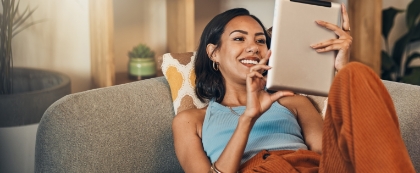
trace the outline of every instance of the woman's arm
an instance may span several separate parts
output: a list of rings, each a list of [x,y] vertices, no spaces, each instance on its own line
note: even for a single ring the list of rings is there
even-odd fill
[[[204,151],[201,140],[201,130],[204,119],[205,110],[188,110],[182,112],[175,116],[172,126],[174,139],[175,151],[178,159],[185,172],[209,172],[211,164]],[[217,169],[226,172],[236,172],[239,168],[242,157],[248,138],[250,132],[255,121],[244,116],[241,116],[237,126],[230,140],[217,161]]]
[[[238,124],[231,138],[220,156],[217,161],[217,166],[215,163],[215,167],[222,172],[235,172],[239,169],[241,160],[247,143],[250,132],[256,120],[257,119],[246,118],[248,117],[243,115],[246,113],[242,114],[238,121]]]
[[[193,172],[191,173],[200,172],[208,172],[210,167],[210,162],[205,153],[202,145],[201,138],[201,128],[204,118],[205,111],[201,110],[188,110],[182,112],[175,116],[172,123],[172,128],[176,155],[183,169],[186,173]]]
[[[308,146],[309,150],[314,151],[322,155],[322,131],[323,121],[321,116],[308,98],[304,96],[298,95],[293,96],[295,97],[286,97],[279,100],[280,104],[284,105],[296,115],[298,122],[302,129],[303,136],[306,144]]]

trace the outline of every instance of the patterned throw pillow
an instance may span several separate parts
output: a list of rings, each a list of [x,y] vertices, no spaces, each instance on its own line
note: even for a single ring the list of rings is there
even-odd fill
[[[195,78],[196,78],[194,70],[195,53],[191,52],[185,53],[168,53],[163,55],[162,60],[162,64],[161,66],[163,74],[166,78],[169,84],[171,92],[174,108],[175,113],[177,114],[182,111],[193,108],[201,108],[205,107],[209,103],[202,103],[197,97],[195,93]]]

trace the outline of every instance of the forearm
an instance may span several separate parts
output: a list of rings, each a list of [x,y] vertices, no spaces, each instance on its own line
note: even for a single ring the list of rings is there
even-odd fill
[[[231,138],[222,153],[217,161],[216,165],[217,169],[224,173],[235,172],[239,169],[241,160],[247,143],[250,132],[255,122],[255,120],[253,120],[244,116],[240,116],[238,124]]]

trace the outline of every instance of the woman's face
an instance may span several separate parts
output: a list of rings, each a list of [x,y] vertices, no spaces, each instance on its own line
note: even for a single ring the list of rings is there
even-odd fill
[[[266,54],[268,50],[266,43],[266,39],[263,29],[256,20],[249,16],[239,16],[232,19],[225,27],[224,32],[221,37],[221,47],[215,51],[212,57],[213,61],[219,62],[219,69],[226,80],[227,78],[241,83],[245,83],[246,75],[251,67],[258,63]],[[216,47],[211,45],[207,47],[207,52],[211,52]]]

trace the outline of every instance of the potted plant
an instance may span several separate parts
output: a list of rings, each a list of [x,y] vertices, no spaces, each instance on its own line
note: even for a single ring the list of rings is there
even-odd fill
[[[383,10],[382,17],[382,34],[384,38],[386,49],[381,52],[382,59],[381,76],[382,79],[412,84],[416,85],[420,85],[420,66],[410,66],[410,63],[415,59],[420,58],[420,53],[418,52],[411,53],[411,47],[414,42],[420,42],[420,0],[414,0],[409,3],[406,11],[397,9],[391,7]],[[403,34],[395,43],[393,47],[391,52],[388,42],[388,36],[393,26],[394,19],[397,14],[402,12],[406,12],[406,24],[408,29],[407,33]]]
[[[34,24],[35,23],[30,23],[22,26],[28,18],[35,10],[29,10],[31,11],[26,10],[21,14],[19,14],[19,7],[17,4],[15,7],[15,0],[2,0],[3,13],[0,13],[0,30],[1,46],[0,51],[1,49],[0,60],[0,79],[1,83],[0,88],[0,94],[9,94],[13,93],[13,85],[12,80],[13,70],[12,41],[13,37],[24,29]]]
[[[34,168],[35,154],[35,143],[37,127],[46,109],[53,103],[62,97],[71,93],[70,84],[70,78],[64,74],[47,70],[28,68],[18,68],[13,66],[12,40],[16,34],[38,22],[27,22],[27,20],[35,11],[28,8],[21,13],[19,11],[19,1],[11,0],[1,0],[2,10],[0,14],[0,113],[0,172],[33,172]]]
[[[156,73],[156,65],[154,58],[155,54],[147,45],[143,44],[140,44],[132,48],[132,50],[128,52],[129,59],[128,68],[129,73],[128,74],[130,79],[139,80],[148,78],[155,77]]]

